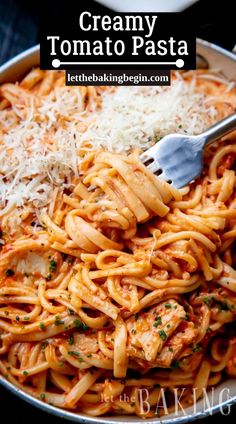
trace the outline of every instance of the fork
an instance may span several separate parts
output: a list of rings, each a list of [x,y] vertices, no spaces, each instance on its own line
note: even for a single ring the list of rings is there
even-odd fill
[[[158,175],[158,177],[173,184],[174,187],[179,188],[183,187],[197,178],[201,174],[203,166],[203,149],[208,145],[232,131],[236,129],[236,113],[234,113],[214,125],[201,134],[197,135],[171,134],[164,137],[152,147],[143,153],[140,158],[150,171]]]

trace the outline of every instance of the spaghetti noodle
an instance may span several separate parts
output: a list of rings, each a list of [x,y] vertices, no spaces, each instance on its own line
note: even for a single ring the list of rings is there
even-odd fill
[[[226,374],[236,376],[235,333],[232,326],[236,313],[236,281],[234,241],[236,233],[235,170],[236,145],[233,133],[206,150],[203,175],[197,181],[179,190],[151,174],[139,160],[140,149],[132,149],[126,154],[112,152],[102,146],[95,151],[89,140],[85,140],[71,152],[69,167],[68,151],[58,161],[56,131],[63,138],[67,130],[69,139],[73,127],[81,136],[85,134],[90,118],[94,121],[102,105],[104,89],[64,87],[61,72],[46,72],[35,69],[19,85],[5,84],[1,87],[1,110],[2,122],[0,147],[18,129],[20,133],[17,143],[23,143],[26,159],[32,167],[31,176],[15,171],[14,145],[10,146],[8,153],[13,171],[7,173],[2,159],[1,170],[2,190],[0,272],[0,371],[10,382],[34,396],[57,407],[75,410],[96,416],[108,413],[121,414],[135,414],[146,417],[154,416],[156,405],[161,405],[161,388],[165,391],[170,407],[173,400],[173,389],[178,386],[187,388],[181,404],[189,405],[194,401],[191,388],[197,388],[197,399],[202,396],[204,388],[218,384]],[[208,115],[206,125],[232,111],[235,106],[235,91],[208,73],[177,74],[187,85],[195,84],[194,93],[203,92],[206,100],[215,110]],[[42,137],[48,171],[32,157],[34,135]],[[147,415],[141,412],[139,388],[148,389],[151,408]],[[15,183],[18,177],[18,188],[22,194],[21,200],[14,198]],[[59,107],[57,101],[61,88],[66,108]],[[80,159],[78,164],[73,160],[74,151]],[[54,110],[46,101],[50,97]]]

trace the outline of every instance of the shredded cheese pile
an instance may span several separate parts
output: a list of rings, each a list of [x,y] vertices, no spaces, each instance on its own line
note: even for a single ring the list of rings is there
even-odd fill
[[[133,148],[137,147],[145,150],[155,143],[160,138],[171,133],[177,133],[198,134],[208,127],[210,123],[216,114],[215,108],[207,103],[207,98],[204,93],[196,92],[195,81],[193,80],[190,84],[181,79],[176,79],[170,87],[120,87],[113,93],[105,93],[103,97],[103,107],[98,119],[90,125],[87,131],[83,134],[82,139],[91,141],[93,145],[97,148],[101,146],[113,152],[126,152]]]
[[[178,77],[170,87],[119,87],[114,90],[103,90],[101,109],[95,106],[87,110],[84,106],[84,97],[81,90],[76,87],[56,87],[46,96],[38,96],[36,101],[32,98],[29,106],[25,107],[16,103],[12,105],[13,117],[9,112],[9,108],[0,111],[0,118],[2,125],[0,136],[0,216],[10,211],[13,206],[21,206],[30,201],[36,207],[40,208],[52,201],[54,187],[66,187],[71,185],[73,175],[77,175],[77,171],[80,160],[79,150],[85,141],[91,142],[91,149],[102,147],[112,152],[126,152],[135,147],[146,149],[152,145],[161,137],[172,132],[180,132],[194,134],[202,132],[214,119],[216,112],[215,108],[207,103],[207,95],[197,92],[195,78],[189,83]]]

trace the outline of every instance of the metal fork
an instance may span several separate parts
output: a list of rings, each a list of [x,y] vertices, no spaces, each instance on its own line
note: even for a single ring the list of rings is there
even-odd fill
[[[180,188],[194,180],[201,174],[203,165],[203,150],[205,146],[210,144],[232,131],[236,129],[236,113],[235,113],[220,121],[201,134],[192,136],[181,134],[171,134],[166,136],[149,149],[143,153],[140,157],[142,161],[147,167],[151,171],[156,174],[161,178],[172,183],[176,188]]]

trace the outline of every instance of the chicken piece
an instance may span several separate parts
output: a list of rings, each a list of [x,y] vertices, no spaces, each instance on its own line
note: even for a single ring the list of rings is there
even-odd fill
[[[0,272],[4,272],[10,265],[17,255],[21,255],[19,256],[22,257],[28,253],[40,251],[40,255],[43,252],[48,252],[49,248],[49,243],[47,234],[40,234],[40,236],[34,239],[33,238],[25,237],[18,239],[12,243],[4,245],[4,246],[1,252],[0,263]]]
[[[74,349],[79,351],[85,355],[88,354],[93,354],[98,352],[99,351],[99,347],[97,341],[97,335],[91,333],[87,335],[83,333],[76,333],[74,336],[74,340],[75,344],[74,345]]]
[[[32,275],[41,276],[45,278],[51,273],[49,272],[50,266],[50,260],[47,256],[51,257],[48,253],[44,254],[40,254],[36,252],[27,252],[26,254],[19,258],[14,258],[12,261],[10,268],[14,268],[15,269],[17,273]]]
[[[170,367],[173,361],[177,359],[184,347],[193,343],[196,339],[198,332],[198,330],[194,328],[194,324],[191,322],[187,322],[183,321],[179,326],[175,334],[171,337],[158,355],[155,361],[155,366],[160,367]]]
[[[156,361],[157,354],[161,352],[165,344],[175,331],[186,315],[183,307],[174,300],[171,299],[152,308],[146,312],[140,313],[137,318],[136,316],[129,318],[126,322],[129,336],[128,340],[129,354],[131,356],[137,356],[142,358],[142,349],[144,354],[144,359],[150,362]],[[137,353],[141,348],[141,352]]]
[[[135,361],[133,362],[137,364],[141,371],[150,369],[155,367],[166,368],[170,368],[175,360],[179,359],[187,346],[192,345],[196,339],[198,334],[198,330],[194,328],[194,324],[192,322],[188,323],[183,321],[172,336],[167,342],[166,344],[153,362],[146,361],[144,351],[141,349],[129,346],[128,350],[129,356]],[[188,360],[193,357],[192,353],[188,358]],[[182,324],[184,324],[186,328],[182,329]],[[193,361],[196,362],[196,357]]]

